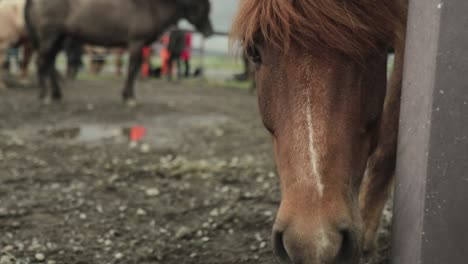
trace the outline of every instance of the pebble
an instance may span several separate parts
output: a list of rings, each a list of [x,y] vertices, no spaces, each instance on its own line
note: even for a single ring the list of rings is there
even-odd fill
[[[13,250],[13,246],[12,245],[8,245],[4,247],[2,251],[8,252]]]
[[[2,255],[0,258],[0,264],[14,264],[16,263],[16,259],[12,256],[6,255]]]
[[[8,214],[8,212],[6,208],[0,208],[0,216],[7,216]]]
[[[35,255],[35,259],[38,261],[44,261],[45,259],[45,255],[42,253],[36,253]]]
[[[264,211],[263,215],[268,216],[272,216],[273,214],[273,212],[268,210],[266,211]]]
[[[186,235],[189,235],[191,231],[190,230],[190,229],[184,226],[180,228],[179,228],[175,235],[175,238],[178,239],[184,238],[188,236]]]
[[[220,137],[224,136],[225,133],[224,130],[217,128],[219,129],[215,129],[214,132],[214,133],[216,137]]]
[[[111,183],[112,183],[118,180],[119,179],[119,175],[118,174],[114,174],[110,176],[109,181]]]
[[[260,234],[261,233],[256,233],[255,235],[255,239],[260,242],[264,240],[262,238]]]
[[[150,150],[150,146],[147,144],[145,143],[141,145],[140,148],[140,152],[143,153],[148,153]]]
[[[215,209],[213,209],[210,213],[211,216],[218,216],[219,215],[219,211],[216,207]]]
[[[119,252],[117,253],[113,256],[117,259],[122,259],[123,258],[123,254]]]
[[[151,197],[156,196],[158,196],[160,193],[159,189],[155,188],[150,188],[145,190],[146,195]]]
[[[138,142],[136,141],[132,141],[129,143],[129,147],[132,149],[136,148],[138,146]]]
[[[142,216],[147,215],[146,211],[140,208],[138,208],[136,213],[138,214],[136,215]]]

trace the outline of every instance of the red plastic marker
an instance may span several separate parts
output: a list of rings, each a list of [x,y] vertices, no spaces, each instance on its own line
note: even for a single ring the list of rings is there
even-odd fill
[[[130,141],[139,141],[145,136],[146,132],[146,128],[141,126],[134,126],[136,127],[131,127],[130,132]]]

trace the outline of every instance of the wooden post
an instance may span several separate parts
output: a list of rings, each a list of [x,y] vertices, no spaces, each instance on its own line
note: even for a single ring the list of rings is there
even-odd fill
[[[393,264],[457,264],[468,263],[468,14],[468,0],[410,0],[410,4],[404,82],[400,128],[394,215],[393,246]]]

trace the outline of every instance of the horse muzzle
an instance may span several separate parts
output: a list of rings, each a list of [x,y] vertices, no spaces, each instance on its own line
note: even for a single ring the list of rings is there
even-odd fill
[[[288,224],[285,228],[279,225],[275,225],[272,236],[273,250],[282,263],[305,264],[358,264],[360,256],[359,236],[357,232],[350,228],[350,225],[341,225],[335,228],[325,228],[321,227],[312,232],[308,228],[303,229],[298,226]]]

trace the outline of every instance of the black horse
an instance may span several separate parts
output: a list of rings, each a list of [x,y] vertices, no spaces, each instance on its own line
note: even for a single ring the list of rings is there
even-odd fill
[[[126,47],[130,54],[130,60],[128,73],[123,92],[123,99],[129,103],[133,103],[135,97],[133,88],[134,82],[142,62],[142,48],[158,39],[166,29],[175,24],[181,19],[185,18],[199,31],[206,36],[210,36],[214,32],[209,18],[210,8],[210,0],[27,0],[25,11],[26,24],[30,35],[38,50],[38,67],[39,84],[41,88],[40,98],[45,99],[47,95],[46,79],[49,78],[52,91],[52,99],[59,100],[62,96],[55,68],[55,58],[67,37],[71,37],[83,43],[109,47]]]

